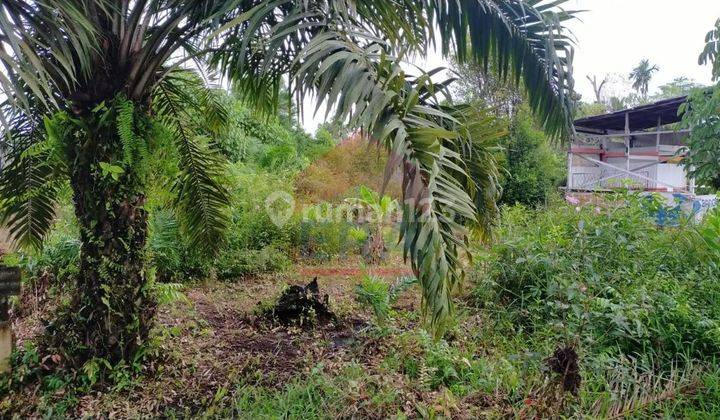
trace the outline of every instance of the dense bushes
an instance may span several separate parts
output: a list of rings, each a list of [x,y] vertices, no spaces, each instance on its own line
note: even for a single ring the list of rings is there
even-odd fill
[[[242,163],[231,164],[228,173],[228,184],[232,198],[231,221],[227,234],[226,242],[215,257],[204,256],[187,247],[187,242],[182,236],[176,219],[170,211],[163,209],[153,210],[150,221],[149,251],[159,279],[166,281],[184,281],[204,278],[212,274],[221,279],[228,279],[280,270],[288,266],[289,262],[288,258],[290,234],[287,228],[281,228],[272,222],[266,212],[265,199],[273,192],[286,190],[286,179],[281,176],[258,171]]]
[[[281,270],[289,266],[291,257],[323,261],[358,253],[365,238],[357,237],[358,226],[346,220],[320,220],[316,218],[303,218],[299,203],[292,217],[283,224],[277,225],[267,213],[266,200],[273,193],[281,192],[300,197],[298,201],[321,203],[329,199],[336,202],[356,193],[356,186],[365,181],[379,189],[385,163],[385,154],[360,138],[333,149],[337,141],[328,130],[322,128],[314,138],[289,121],[276,117],[257,116],[229,94],[218,98],[229,106],[230,129],[223,133],[212,146],[228,157],[229,163],[223,174],[223,183],[228,189],[231,197],[230,220],[226,240],[216,255],[208,256],[190,246],[181,221],[173,210],[174,189],[163,180],[172,178],[178,170],[171,148],[160,148],[162,152],[149,162],[144,171],[151,193],[145,207],[149,214],[148,223],[147,258],[158,282],[188,282],[213,277],[229,279]],[[55,277],[70,278],[76,274],[79,254],[79,235],[68,189],[61,200],[57,221],[43,249],[22,255],[19,262],[33,278],[47,272]],[[170,134],[158,128],[151,138],[158,143],[170,141]],[[311,162],[317,163],[309,168]]]
[[[680,127],[688,129],[692,129],[684,143],[687,147],[687,156],[683,162],[690,177],[694,178],[701,190],[716,191],[720,188],[720,137],[718,133],[720,129],[720,83],[711,88],[696,89],[689,96],[689,100],[679,111],[683,117]]]
[[[351,231],[354,225],[345,221],[323,221],[307,220],[305,221],[298,221],[293,239],[293,245],[297,250],[300,257],[309,258],[318,261],[326,261],[336,257],[341,257],[357,252],[358,248],[357,244],[351,235]]]
[[[345,257],[359,251],[359,241],[355,232],[356,227],[347,214],[348,208],[324,202],[313,206],[307,206],[293,218],[291,232],[291,245],[300,257],[321,262],[338,257]]]
[[[300,129],[276,117],[259,116],[237,101],[230,99],[231,104],[230,123],[231,129],[218,140],[218,147],[231,161],[257,164],[261,169],[273,171],[294,172],[302,169],[331,149],[335,142],[333,138],[326,135],[313,137]]]
[[[78,273],[79,267],[80,245],[78,229],[72,207],[68,205],[57,206],[55,228],[49,233],[42,248],[30,252],[6,256],[12,259],[17,259],[17,263],[23,267],[32,280],[42,276],[48,274],[62,281],[71,279]],[[65,201],[69,201],[69,191],[64,191],[63,196]]]
[[[502,183],[503,191],[501,199],[501,203],[512,205],[517,203],[529,206],[534,206],[546,203],[551,195],[561,183],[565,170],[564,164],[557,153],[550,147],[548,137],[540,130],[534,127],[533,118],[529,111],[521,107],[519,112],[513,119],[510,125],[510,132],[505,145],[504,162],[505,176]]]
[[[479,305],[502,314],[514,331],[579,343],[592,354],[591,358],[628,356],[658,363],[676,362],[680,356],[710,358],[720,353],[720,275],[719,256],[710,250],[699,231],[716,228],[711,219],[699,227],[684,225],[670,229],[661,229],[655,226],[649,211],[658,204],[636,195],[624,194],[604,208],[589,206],[576,208],[556,203],[548,209],[532,210],[519,206],[505,209],[499,235],[501,240],[485,253],[475,273],[477,284],[474,295]]]
[[[181,235],[178,222],[173,212],[166,209],[159,209],[151,213],[149,220],[148,248],[151,265],[156,271],[157,279],[163,282],[186,281],[204,277],[209,273],[210,265],[207,259],[189,249]]]
[[[265,203],[266,198],[276,192],[292,193],[292,177],[300,170],[331,149],[336,141],[325,133],[314,138],[287,121],[279,118],[256,115],[239,101],[231,97],[225,97],[230,109],[230,130],[218,139],[216,147],[230,160],[225,184],[230,191],[232,199],[231,220],[227,233],[227,240],[216,257],[210,258],[188,249],[175,218],[161,203],[151,210],[149,249],[159,279],[180,281],[203,278],[215,274],[220,280],[281,270],[289,265],[291,238],[296,237],[297,225],[289,222],[283,226],[276,225],[267,214]]]
[[[378,192],[382,189],[387,156],[385,152],[376,145],[369,143],[367,139],[357,136],[346,140],[316,161],[297,176],[296,187],[298,198],[301,202],[318,203],[325,201],[337,202],[354,194],[358,185],[365,185]],[[393,197],[399,197],[400,188],[398,179],[392,179],[385,192]]]
[[[247,275],[254,275],[282,270],[289,266],[291,257],[323,261],[358,254],[365,238],[357,235],[358,227],[346,217],[320,217],[324,207],[331,208],[329,203],[318,204],[314,210],[303,212],[301,208],[296,208],[294,214],[283,224],[276,224],[267,213],[266,198],[278,192],[293,196],[291,174],[267,172],[255,164],[236,162],[227,166],[226,183],[231,196],[230,222],[225,243],[216,256],[207,256],[189,246],[182,226],[175,213],[166,203],[172,200],[172,193],[158,194],[147,206],[150,214],[147,253],[150,264],[159,282],[183,282],[199,280],[214,276],[220,279],[234,279]],[[26,256],[22,261],[33,277],[46,270],[57,276],[67,277],[76,273],[79,253],[79,245],[77,227],[68,196],[59,208],[59,218],[43,250]],[[154,170],[169,170],[159,161]],[[163,185],[153,185],[157,190],[165,191]],[[353,195],[356,189],[350,189],[344,195]]]

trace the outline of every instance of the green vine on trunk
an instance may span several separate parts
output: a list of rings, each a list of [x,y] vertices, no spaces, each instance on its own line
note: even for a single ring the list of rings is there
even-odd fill
[[[131,360],[144,351],[143,346],[148,337],[156,305],[149,289],[145,268],[145,245],[147,234],[147,212],[144,207],[145,203],[142,152],[146,140],[137,135],[136,127],[150,124],[146,116],[122,96],[111,101],[103,102],[84,115],[75,118],[61,112],[53,118],[51,124],[62,137],[57,139],[62,146],[73,193],[73,203],[80,230],[81,252],[79,275],[70,289],[70,299],[58,312],[48,326],[43,344],[51,353],[61,355],[64,363],[78,368],[88,361],[102,359],[112,365]]]

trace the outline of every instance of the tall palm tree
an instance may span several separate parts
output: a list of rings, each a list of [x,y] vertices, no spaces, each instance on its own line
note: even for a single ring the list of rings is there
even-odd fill
[[[102,357],[112,362],[136,356],[151,326],[154,305],[148,292],[143,255],[147,229],[143,167],[156,145],[156,130],[171,130],[179,159],[179,177],[173,181],[179,213],[195,245],[210,250],[220,245],[227,219],[227,194],[222,182],[222,162],[214,152],[212,137],[225,125],[223,110],[213,94],[190,69],[219,71],[254,106],[272,113],[277,108],[282,80],[290,80],[295,95],[313,94],[339,118],[361,128],[391,152],[390,166],[402,168],[404,175],[404,220],[401,231],[405,252],[422,286],[423,307],[430,326],[438,333],[451,311],[451,292],[463,275],[461,259],[469,229],[486,227],[496,197],[493,163],[482,142],[490,130],[481,110],[444,102],[451,80],[437,81],[437,71],[410,76],[400,64],[405,56],[424,54],[438,40],[442,56],[454,55],[459,62],[496,63],[500,75],[526,87],[532,108],[550,133],[564,134],[571,116],[571,44],[561,24],[573,15],[558,8],[562,1],[522,0],[309,0],[305,1],[211,0],[4,0],[0,6],[0,83],[6,98],[1,108],[7,166],[0,177],[0,214],[20,243],[39,246],[53,219],[53,204],[60,183],[69,181],[81,235],[81,266],[70,309],[53,327],[62,347],[75,346],[74,360],[79,363],[91,357]]]
[[[641,94],[643,98],[647,98],[650,82],[654,73],[660,70],[657,65],[652,65],[648,59],[642,59],[636,68],[635,67],[629,75],[630,78],[633,83],[632,87]]]

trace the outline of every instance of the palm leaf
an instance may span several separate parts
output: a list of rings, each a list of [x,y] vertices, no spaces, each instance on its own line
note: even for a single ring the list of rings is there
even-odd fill
[[[496,64],[501,76],[510,76],[527,91],[529,104],[549,134],[565,135],[570,132],[573,103],[571,94],[574,84],[571,71],[573,51],[572,42],[563,29],[562,23],[573,16],[573,12],[567,12],[558,8],[564,1],[533,1],[511,0],[503,1],[481,0],[456,2],[428,1],[426,6],[431,19],[438,27],[444,55],[449,55],[454,50],[459,63],[472,62],[481,64],[487,68],[491,62]]]
[[[176,195],[176,205],[185,232],[193,246],[211,253],[216,251],[223,242],[229,219],[229,194],[222,181],[225,173],[226,163],[211,145],[211,135],[216,134],[227,121],[227,111],[222,108],[221,102],[214,97],[193,74],[183,71],[167,77],[158,87],[154,96],[154,109],[160,119],[173,133],[179,160],[179,171],[172,188]],[[209,112],[215,112],[211,118],[205,118]]]
[[[6,145],[4,158],[11,161],[0,172],[0,223],[7,227],[14,241],[22,246],[40,248],[43,240],[51,227],[55,216],[55,207],[59,190],[67,178],[64,163],[59,154],[59,149],[54,130],[58,129],[54,121],[48,120],[43,124],[38,116],[29,117],[23,113],[16,111],[10,121],[11,136],[13,143]]]
[[[14,0],[5,0],[0,7],[0,73],[5,73],[0,79],[0,87],[15,107],[20,107],[29,113],[33,100],[30,96],[47,108],[59,108],[58,96],[58,92],[67,92],[84,76],[90,73],[93,53],[98,49],[95,28],[88,18],[92,2],[48,0],[33,2]]]
[[[453,131],[460,122],[440,104],[438,95],[447,94],[446,83],[435,84],[429,74],[412,77],[406,74],[382,43],[374,42],[362,47],[342,34],[329,32],[312,40],[297,60],[299,67],[297,75],[302,85],[314,87],[318,98],[336,110],[337,119],[348,119],[386,147],[392,153],[388,165],[399,165],[403,171],[403,219],[400,229],[405,257],[409,260],[422,288],[423,306],[430,327],[439,335],[452,311],[452,291],[464,277],[459,254],[466,250],[467,229],[462,221],[476,221],[476,209],[471,195],[477,190],[475,182],[466,170],[462,154],[455,150],[461,142],[458,137],[471,131]]]

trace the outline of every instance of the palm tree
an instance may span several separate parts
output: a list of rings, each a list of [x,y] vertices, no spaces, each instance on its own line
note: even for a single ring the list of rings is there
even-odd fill
[[[638,66],[633,69],[629,76],[632,82],[633,82],[632,87],[641,94],[643,98],[647,98],[649,87],[649,83],[654,73],[660,69],[657,65],[652,65],[648,59],[642,59],[638,65]]]
[[[495,193],[492,162],[478,160],[486,155],[482,141],[488,130],[477,108],[444,102],[451,80],[437,81],[437,71],[411,76],[400,66],[404,56],[423,54],[438,39],[443,56],[455,55],[459,62],[496,63],[500,75],[526,87],[531,107],[550,133],[565,134],[571,112],[571,41],[564,35],[562,23],[573,15],[560,10],[558,1],[480,0],[449,2],[438,0],[331,0],[290,1],[220,0],[4,0],[0,6],[0,83],[6,99],[1,108],[7,166],[0,177],[0,213],[19,243],[39,247],[53,220],[53,205],[60,184],[69,181],[81,235],[81,264],[70,306],[50,329],[50,334],[77,364],[96,356],[113,362],[137,356],[152,324],[154,304],[148,291],[143,254],[147,230],[143,168],[158,147],[176,147],[180,172],[173,186],[182,223],[196,246],[211,251],[221,243],[227,219],[227,193],[222,183],[223,163],[214,151],[212,138],[226,123],[220,102],[197,74],[217,70],[252,105],[269,113],[277,110],[282,80],[287,80],[297,96],[313,93],[338,118],[360,128],[393,153],[388,165],[403,168],[405,204],[401,233],[406,254],[421,284],[424,310],[430,326],[438,333],[451,311],[451,292],[462,276],[461,254],[466,251],[468,228],[487,226],[486,209],[492,207]],[[172,132],[173,145],[156,144],[157,129]]]

